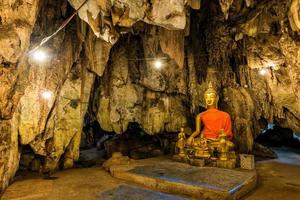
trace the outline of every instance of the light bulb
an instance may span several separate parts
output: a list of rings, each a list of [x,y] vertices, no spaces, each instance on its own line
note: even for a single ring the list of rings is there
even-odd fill
[[[263,68],[259,70],[259,74],[261,75],[265,75],[267,72],[268,71],[264,68]]]
[[[34,50],[32,57],[33,55],[33,58],[37,61],[44,61],[47,57],[47,55],[44,51],[40,50],[36,50],[35,52]]]
[[[52,92],[47,90],[45,92],[44,90],[41,94],[42,98],[46,100],[50,100],[52,97]]]
[[[160,69],[162,65],[162,62],[160,60],[156,60],[154,64],[154,65],[156,69]]]
[[[268,67],[273,68],[277,67],[275,66],[277,65],[273,62],[271,60],[268,64]]]

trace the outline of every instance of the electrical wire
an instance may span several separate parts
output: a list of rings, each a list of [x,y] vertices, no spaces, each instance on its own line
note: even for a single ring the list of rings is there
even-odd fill
[[[34,52],[42,46],[47,42],[53,37],[61,31],[72,19],[78,12],[87,2],[89,0],[85,0],[79,7],[79,8],[75,10],[73,14],[64,21],[63,22],[61,25],[54,33],[47,37],[43,38],[41,42],[34,48],[28,52],[28,54],[32,54]]]

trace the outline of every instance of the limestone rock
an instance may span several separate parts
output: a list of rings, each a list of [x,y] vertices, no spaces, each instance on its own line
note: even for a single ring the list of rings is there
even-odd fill
[[[123,48],[121,48],[115,52],[116,60],[113,61],[111,66],[112,70],[111,75],[109,78],[109,84],[104,83],[104,90],[108,90],[110,95],[109,102],[105,93],[102,93],[100,100],[100,110],[104,111],[98,114],[98,119],[102,122],[101,127],[107,131],[113,130],[117,133],[121,133],[127,130],[128,122],[131,121],[138,121],[141,111],[141,107],[135,105],[141,104],[141,96],[137,94],[142,90],[137,86],[132,84],[128,74],[128,62],[125,56],[127,51]]]
[[[224,13],[225,19],[228,19],[228,14],[230,7],[233,2],[233,0],[219,0],[222,12]]]
[[[83,21],[84,21],[89,24],[95,35],[103,40],[112,44],[113,44],[117,41],[119,36],[117,32],[115,31],[113,26],[111,20],[104,20],[104,13],[105,8],[104,7],[101,11],[101,4],[103,6],[100,2],[99,6],[97,0],[90,0],[86,1],[82,0],[69,0],[70,3],[75,9],[79,9],[80,6],[83,5],[79,11],[78,10],[79,16]],[[105,3],[109,3],[109,1],[105,1]]]
[[[103,74],[108,61],[109,57],[110,50],[112,46],[110,43],[94,37],[93,33],[90,31],[88,34],[88,38],[85,44],[85,49],[86,53],[89,57],[89,64],[87,68],[92,71],[96,73],[98,76],[102,76]]]
[[[130,27],[135,23],[140,20],[143,20],[146,11],[148,6],[146,2],[142,0],[130,1],[126,0],[124,1],[116,0],[118,1],[114,1],[112,9],[112,20],[114,25],[118,25],[128,27]]]
[[[96,36],[101,38],[107,42],[114,44],[118,35],[113,26],[132,27],[137,21],[143,21],[147,23],[156,25],[171,29],[184,29],[186,24],[186,13],[184,0],[156,0],[150,3],[143,0],[131,1],[126,0],[124,1],[119,0],[113,1],[106,1],[88,0],[79,11],[79,17],[89,24]],[[84,1],[82,0],[69,0],[70,4],[77,10]],[[189,3],[196,8],[200,6],[200,2],[193,1]]]
[[[272,150],[272,149],[262,145],[258,143],[254,143],[253,149],[253,153],[257,158],[272,159],[276,158],[278,157],[276,153],[273,151]]]
[[[160,44],[163,52],[167,53],[170,57],[174,59],[179,67],[182,68],[183,68],[184,58],[184,31],[180,30],[181,31],[171,31],[164,28],[161,28],[160,31]]]
[[[241,152],[251,152],[254,141],[253,135],[253,131],[257,131],[250,128],[249,124],[253,123],[252,121],[255,117],[255,104],[247,90],[243,88],[236,89],[232,88],[225,88],[223,91],[223,103],[226,104],[227,112],[230,113],[234,128],[233,131],[236,148]],[[241,97],[239,98],[233,98],[236,97]]]
[[[99,34],[99,32],[96,32],[95,27],[93,27],[93,23],[95,23],[94,21],[98,19],[98,15],[100,12],[100,8],[99,8],[96,0],[88,0],[87,3],[85,3],[79,11],[79,17],[84,21],[89,24],[94,28],[93,30],[95,34]],[[86,1],[84,0],[69,0],[70,4],[76,9],[77,9]]]
[[[196,9],[200,9],[201,5],[201,1],[199,0],[188,0],[187,2],[190,7],[191,5],[191,8]]]
[[[152,3],[152,8],[145,22],[149,22],[155,25],[158,25],[164,27],[168,29],[184,29],[186,24],[186,17],[184,5],[184,0],[154,0]]]
[[[112,166],[127,165],[130,163],[134,162],[126,156],[124,156],[119,152],[114,152],[112,155],[112,157],[103,163],[103,166],[105,170],[109,171]]]
[[[0,138],[1,138],[0,143],[0,153],[1,157],[0,164],[0,189],[2,190],[7,187],[10,181],[12,181],[15,174],[18,168],[19,161],[20,157],[20,155],[18,151],[18,137],[15,133],[14,131],[16,130],[15,125],[15,119],[10,119],[12,120],[1,120],[0,125],[0,133],[1,131]]]
[[[254,4],[254,0],[245,0],[247,8],[248,7],[249,7],[253,5]]]
[[[38,13],[38,1],[31,0],[25,1],[21,1],[21,2],[13,0],[14,1],[5,0],[0,2],[0,15],[1,21],[0,32],[0,60],[4,59],[7,62],[16,63],[24,51],[25,51],[29,44],[30,35]]]
[[[18,35],[14,30],[12,27],[1,27],[0,29],[1,33],[0,38],[0,54],[3,58],[5,60],[9,62],[16,63],[18,59],[21,55],[20,43],[21,43],[20,39]]]
[[[0,2],[0,17],[1,21],[0,30],[0,92],[0,136],[1,140],[0,149],[0,191],[6,187],[13,178],[16,171],[17,171],[20,157],[18,149],[18,144],[17,119],[13,115],[15,110],[24,90],[26,82],[26,76],[27,64],[23,53],[28,48],[30,36],[38,13],[38,1],[11,1],[5,0]]]
[[[300,1],[298,0],[292,0],[289,11],[288,15],[290,24],[293,31],[300,31]]]
[[[113,130],[110,119],[110,99],[107,97],[103,96],[100,101],[99,104],[99,106],[97,114],[97,119],[99,123],[100,124],[102,129],[109,132],[112,132]]]
[[[36,154],[44,157],[47,161],[47,165],[42,168],[51,168],[52,170],[56,168],[59,160],[64,160],[66,167],[71,167],[74,161],[78,159],[79,151],[79,145],[82,123],[83,114],[86,110],[94,75],[88,72],[79,65],[72,67],[74,62],[78,60],[78,53],[74,50],[77,43],[72,46],[72,40],[64,38],[65,34],[59,34],[49,45],[58,52],[59,56],[53,55],[52,61],[47,60],[42,67],[32,59],[27,60],[27,55],[19,55],[15,53],[10,53],[9,47],[5,55],[1,61],[1,101],[0,99],[1,115],[0,121],[1,127],[1,135],[5,144],[1,145],[1,156],[0,167],[1,171],[0,175],[1,189],[5,188],[12,179],[19,166],[20,154],[19,145],[25,145],[29,144]],[[14,50],[22,54],[28,46],[31,31],[36,18],[38,1],[30,2],[9,2],[15,5],[9,5],[4,2],[5,6],[1,5],[1,17],[5,26],[10,23],[14,24],[12,31],[15,31],[18,35],[20,44],[19,47],[12,46]],[[40,18],[36,26],[40,34],[42,34],[41,23],[45,22]],[[43,99],[42,95],[45,91],[50,92],[50,99]],[[6,34],[8,41],[18,37],[14,34]],[[47,12],[53,8],[49,4]],[[23,25],[28,29],[22,30]],[[52,14],[45,16],[51,18]],[[17,58],[18,64],[14,65]],[[11,55],[16,57],[8,57],[7,55]],[[63,154],[66,158],[60,158]],[[34,37],[38,37],[36,32]],[[12,7],[19,8],[14,10]],[[60,125],[56,124],[58,121]]]
[[[93,149],[84,150],[80,152],[80,154],[77,164],[76,162],[76,166],[90,167],[97,164],[102,163],[104,160],[105,152],[104,150],[100,151],[99,151],[95,148],[91,148]]]
[[[130,54],[129,51],[133,51],[132,45],[124,46],[112,50],[112,55],[115,59],[111,63],[109,72],[105,73],[103,79],[105,80],[101,85],[100,97],[98,104],[97,118],[102,128],[107,131],[113,131],[117,133],[124,133],[127,129],[129,122],[136,122],[142,126],[147,133],[152,134],[160,133],[166,130],[171,132],[175,132],[181,127],[186,125],[188,120],[185,115],[186,109],[184,97],[176,96],[174,97],[170,94],[178,92],[184,95],[187,93],[187,87],[185,81],[185,70],[181,69],[176,71],[172,71],[172,67],[178,67],[174,61],[163,62],[165,70],[160,71],[154,68],[152,61],[147,62],[140,65],[133,71],[134,65],[127,59]],[[150,35],[141,41],[145,50],[145,55],[152,55],[153,51],[152,47],[156,44],[153,37]],[[159,94],[164,91],[168,94]],[[145,93],[143,92],[149,90]]]

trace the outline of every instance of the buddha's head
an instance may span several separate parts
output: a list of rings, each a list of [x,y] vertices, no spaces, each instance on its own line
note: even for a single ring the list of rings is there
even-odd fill
[[[206,108],[217,108],[218,100],[218,96],[217,92],[213,89],[211,82],[210,81],[208,88],[205,92],[204,94],[204,98],[206,106]]]

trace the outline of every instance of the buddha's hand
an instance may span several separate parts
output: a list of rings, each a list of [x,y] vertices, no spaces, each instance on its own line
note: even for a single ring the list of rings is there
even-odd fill
[[[192,145],[194,142],[194,137],[190,136],[187,140],[187,144],[188,146],[192,146]]]

